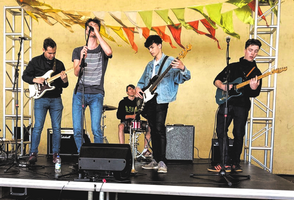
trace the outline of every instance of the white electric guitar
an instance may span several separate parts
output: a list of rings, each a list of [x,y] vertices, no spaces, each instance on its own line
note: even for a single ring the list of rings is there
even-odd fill
[[[51,75],[54,71],[52,70],[50,70],[44,74],[41,78],[44,78],[45,80],[43,84],[36,83],[32,84],[29,85],[29,97],[32,98],[37,99],[41,97],[45,94],[46,91],[54,90],[55,88],[55,87],[50,85],[52,82],[58,78],[60,78],[60,74],[54,75],[56,76],[51,77]],[[68,73],[74,69],[74,67],[71,68],[64,72],[67,73]]]

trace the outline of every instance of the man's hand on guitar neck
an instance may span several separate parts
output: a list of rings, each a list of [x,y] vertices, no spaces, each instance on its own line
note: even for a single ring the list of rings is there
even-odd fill
[[[41,77],[37,77],[33,79],[33,81],[34,83],[43,84],[45,80],[45,78]]]
[[[174,60],[173,60],[171,64],[173,67],[173,68],[177,68],[182,70],[183,72],[185,68],[185,67],[181,60],[176,59]]]
[[[60,74],[60,77],[64,83],[68,82],[67,75],[65,72],[66,71],[62,71]]]
[[[250,82],[250,87],[252,90],[256,90],[258,87],[260,83],[260,80],[258,80],[257,75],[256,77],[251,79]]]

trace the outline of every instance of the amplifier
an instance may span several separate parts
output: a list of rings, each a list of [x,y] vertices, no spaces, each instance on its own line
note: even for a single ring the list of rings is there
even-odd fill
[[[211,164],[214,165],[215,165],[221,162],[220,152],[218,139],[212,139],[212,144],[211,148],[212,152]],[[229,152],[228,152],[230,157],[231,157],[233,149],[233,146],[234,140],[229,138]]]
[[[193,161],[194,157],[194,126],[190,125],[167,125],[166,128],[166,136],[167,140],[166,149],[166,159],[169,160],[176,160],[181,161],[179,160],[186,161]]]
[[[60,150],[59,154],[62,155],[69,155],[67,156],[74,155],[78,155],[77,150],[77,148],[74,139],[74,133],[72,128],[61,128],[61,133]],[[50,127],[50,129],[47,129],[47,155],[53,155],[52,146],[52,139],[53,131]],[[85,129],[83,135],[85,144],[86,143],[90,143],[89,135],[85,134]]]

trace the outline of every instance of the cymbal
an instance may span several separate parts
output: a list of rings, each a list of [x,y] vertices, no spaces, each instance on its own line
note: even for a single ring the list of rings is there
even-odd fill
[[[103,105],[103,110],[116,110],[117,108],[113,106],[107,105]]]

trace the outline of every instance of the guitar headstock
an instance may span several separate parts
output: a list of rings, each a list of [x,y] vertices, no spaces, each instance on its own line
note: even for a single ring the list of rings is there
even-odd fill
[[[188,44],[182,52],[181,50],[181,52],[177,58],[180,59],[184,58],[188,52],[189,51],[192,49],[192,45],[190,43],[189,46]]]
[[[281,67],[283,68],[278,68],[272,71],[272,73],[280,73],[287,70],[287,67]]]

